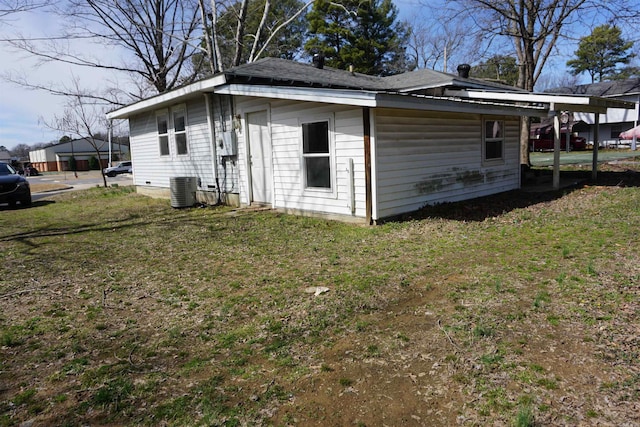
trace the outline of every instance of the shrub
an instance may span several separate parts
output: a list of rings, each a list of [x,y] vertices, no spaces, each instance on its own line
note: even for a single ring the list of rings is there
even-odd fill
[[[95,156],[91,156],[88,161],[90,171],[91,170],[100,170],[100,165],[98,160]]]

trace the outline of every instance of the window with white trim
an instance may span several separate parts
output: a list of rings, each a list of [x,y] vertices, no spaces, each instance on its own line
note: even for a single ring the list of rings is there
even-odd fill
[[[502,160],[504,157],[504,121],[500,120],[484,120],[483,139],[483,161],[491,161]]]
[[[330,124],[328,120],[302,123],[302,135],[304,178],[304,187],[308,189],[332,189],[332,180],[330,142]]]
[[[188,154],[187,138],[186,129],[186,119],[184,110],[181,109],[173,111],[173,120],[174,134],[176,149],[176,153],[179,155],[183,155]]]
[[[186,110],[183,104],[169,109],[160,110],[156,112],[156,121],[160,156],[169,156],[172,152],[175,155],[184,155],[188,154],[188,141],[186,125]]]
[[[167,156],[170,154],[169,147],[168,116],[166,113],[162,114],[159,114],[156,116],[160,155],[163,156]]]

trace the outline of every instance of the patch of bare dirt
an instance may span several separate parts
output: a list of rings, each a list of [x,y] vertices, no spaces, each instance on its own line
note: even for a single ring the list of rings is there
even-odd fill
[[[39,193],[63,190],[71,188],[70,186],[64,184],[54,183],[31,183],[30,185],[32,193]]]
[[[315,371],[295,384],[290,402],[280,407],[272,420],[276,425],[333,426],[386,426],[513,425],[520,407],[531,407],[535,417],[531,425],[571,425],[640,426],[638,362],[620,363],[625,357],[637,357],[639,304],[626,304],[625,313],[607,328],[593,326],[577,320],[570,320],[557,325],[550,324],[543,316],[509,322],[501,326],[497,336],[486,338],[451,332],[457,321],[456,308],[441,286],[427,293],[408,290],[402,301],[392,304],[383,312],[363,318],[366,329],[345,336],[329,348],[321,349],[317,357],[323,363]],[[635,395],[621,385],[635,380]],[[602,337],[591,340],[601,330]],[[494,309],[505,311],[498,303]],[[462,275],[452,281],[467,279]]]
[[[435,419],[442,425],[455,424],[463,399],[461,386],[451,379],[452,371],[446,356],[455,353],[456,349],[441,327],[438,315],[426,307],[427,302],[436,304],[441,297],[438,291],[426,292],[408,292],[405,298],[380,313],[365,316],[360,320],[364,325],[363,330],[342,338],[331,347],[323,349],[317,357],[323,361],[320,372],[301,379],[297,384],[292,401],[278,411],[275,424],[286,423],[314,426],[340,425],[433,425]]]

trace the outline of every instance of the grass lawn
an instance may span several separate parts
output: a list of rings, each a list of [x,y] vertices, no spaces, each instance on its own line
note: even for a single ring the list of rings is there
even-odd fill
[[[640,156],[638,156],[637,151],[633,151],[625,149],[600,149],[598,155],[598,160],[600,163],[607,162],[636,162],[640,161]],[[581,164],[590,167],[593,160],[593,153],[590,149],[585,151],[573,151],[569,153],[562,151],[560,153],[560,165],[577,165]],[[534,152],[530,153],[530,161],[534,167],[552,166],[554,161],[554,155],[553,151],[546,151],[544,152]]]
[[[367,227],[269,212],[235,212],[223,207],[172,210],[168,201],[143,197],[126,188],[98,188],[60,195],[27,209],[0,209],[0,425],[147,425],[151,426],[328,425],[640,425],[640,188],[635,185],[591,185],[561,194],[529,195],[517,192],[465,203],[439,206],[400,221]],[[636,174],[626,170],[616,184]]]

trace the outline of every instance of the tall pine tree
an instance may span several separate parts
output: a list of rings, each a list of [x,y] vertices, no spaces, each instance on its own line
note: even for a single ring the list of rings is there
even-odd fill
[[[596,27],[589,36],[581,38],[577,51],[575,53],[576,58],[566,62],[574,76],[586,72],[590,75],[592,83],[596,81],[601,81],[609,79],[614,79],[618,73],[617,64],[628,64],[633,55],[628,52],[633,46],[633,42],[628,42],[623,39],[621,35],[621,30],[617,27],[606,24]]]
[[[398,12],[391,0],[340,0],[336,1],[315,0],[312,11],[307,14],[309,38],[304,47],[308,54],[323,54],[328,66],[343,69],[353,66],[354,71],[372,75],[390,75],[406,71],[408,67],[404,46],[409,33],[402,24],[396,22]]]

